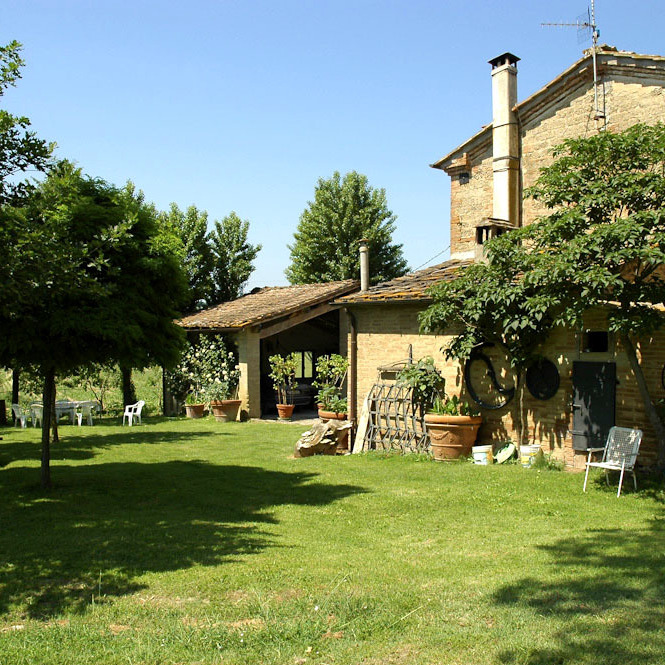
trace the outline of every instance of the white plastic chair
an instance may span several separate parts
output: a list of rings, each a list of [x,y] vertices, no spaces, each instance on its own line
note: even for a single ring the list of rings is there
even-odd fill
[[[128,420],[128,425],[132,426],[135,418],[140,425],[141,423],[141,414],[145,401],[141,400],[136,403],[131,405],[126,405],[125,410],[123,414],[123,420],[122,424],[124,425],[126,420]]]
[[[93,401],[88,402],[84,402],[80,404],[80,411],[76,412],[78,426],[81,426],[84,418],[89,426],[93,426],[93,421],[92,414],[94,409],[96,411],[97,403]]]
[[[30,407],[31,416],[33,424],[33,427],[37,428],[37,421],[41,426],[43,418],[43,405],[39,404],[32,404]]]
[[[27,424],[28,415],[19,404],[12,404],[11,408],[14,415],[15,426],[19,426],[19,423],[22,428],[26,428]]]
[[[606,481],[609,487],[608,471],[612,470],[621,472],[617,494],[617,499],[620,495],[625,471],[629,471],[633,474],[634,486],[637,491],[637,484],[634,469],[642,437],[642,431],[638,429],[623,428],[614,426],[610,430],[605,447],[588,449],[588,454],[583,491],[586,491],[589,469],[593,467],[601,468],[605,470]],[[592,453],[603,451],[601,462],[591,462]]]

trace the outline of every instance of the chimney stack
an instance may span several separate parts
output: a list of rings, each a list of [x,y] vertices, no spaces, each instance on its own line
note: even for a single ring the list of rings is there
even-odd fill
[[[366,239],[359,240],[360,264],[360,279],[361,285],[360,290],[364,292],[369,289],[369,263],[368,240]]]
[[[505,53],[489,61],[492,67],[493,149],[493,219],[507,222],[515,227],[519,225],[519,131],[517,117],[513,110],[517,102],[517,70],[516,63],[521,59],[510,53]]]

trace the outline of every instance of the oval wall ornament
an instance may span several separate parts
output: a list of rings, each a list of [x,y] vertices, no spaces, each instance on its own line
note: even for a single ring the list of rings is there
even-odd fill
[[[545,358],[540,358],[534,362],[527,368],[526,375],[526,384],[529,391],[534,398],[544,401],[552,398],[558,390],[560,383],[560,378],[558,370],[555,364],[551,361]]]

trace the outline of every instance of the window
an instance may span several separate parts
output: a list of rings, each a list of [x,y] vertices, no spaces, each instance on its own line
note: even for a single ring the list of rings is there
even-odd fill
[[[459,184],[462,185],[468,184],[468,183],[470,179],[470,174],[467,172],[461,172],[458,177]]]
[[[583,347],[582,351],[585,353],[606,353],[609,349],[609,335],[607,331],[594,331],[588,330],[584,332],[583,343]]]
[[[310,351],[295,352],[295,354],[299,360],[296,372],[296,379],[300,379],[304,378],[308,379],[314,377],[314,354]]]

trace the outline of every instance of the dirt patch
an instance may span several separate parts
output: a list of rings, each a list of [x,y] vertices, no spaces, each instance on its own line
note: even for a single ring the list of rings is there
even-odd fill
[[[228,622],[227,625],[230,629],[237,630],[242,630],[251,628],[254,629],[262,629],[265,625],[264,621],[260,618],[246,618],[248,619],[237,620],[239,621]]]

